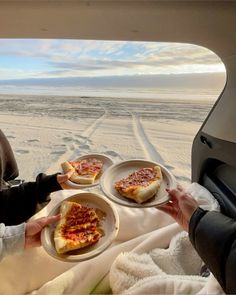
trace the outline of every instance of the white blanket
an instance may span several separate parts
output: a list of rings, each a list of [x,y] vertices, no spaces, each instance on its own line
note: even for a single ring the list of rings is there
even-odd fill
[[[131,294],[148,294],[152,293],[161,294],[205,294],[219,294],[223,292],[213,277],[203,278],[197,275],[201,261],[193,249],[189,249],[190,244],[185,234],[176,235],[182,231],[179,226],[168,216],[154,208],[140,209],[128,208],[116,205],[120,218],[120,229],[116,240],[111,247],[101,254],[93,259],[78,263],[67,263],[54,259],[47,254],[42,247],[29,250],[21,255],[17,255],[6,258],[0,263],[0,275],[1,279],[0,290],[0,295],[29,294],[55,295],[66,294],[93,294],[111,293],[111,288],[116,292],[121,292]],[[172,273],[160,263],[161,252],[168,248],[174,250],[177,240],[179,240],[180,258],[186,258],[184,247],[188,245],[188,256],[193,255],[196,259],[196,264],[187,266],[183,265],[180,274]],[[189,189],[196,198],[204,201],[206,206],[210,209],[215,209],[217,205],[209,192],[197,184],[192,184]],[[36,217],[45,216],[57,203],[65,198],[78,192],[77,189],[53,193],[52,200]],[[122,267],[130,267],[137,271],[139,277],[130,283],[129,272],[122,270],[125,276],[120,276],[120,270],[117,266],[119,262]],[[169,259],[165,265],[172,265],[171,257],[168,253]],[[137,264],[132,264],[135,259]],[[194,272],[194,277],[189,275]],[[177,262],[176,268],[180,267]]]
[[[202,261],[190,243],[187,232],[181,232],[173,237],[168,248],[167,249],[157,248],[153,249],[149,253],[137,254],[136,251],[127,252],[119,254],[112,265],[110,271],[110,284],[113,294],[127,294],[131,295],[144,294],[223,294],[222,290],[212,275],[206,278],[199,275],[202,265]]]

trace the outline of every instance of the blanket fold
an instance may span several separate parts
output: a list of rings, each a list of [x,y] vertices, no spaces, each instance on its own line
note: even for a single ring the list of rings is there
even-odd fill
[[[116,259],[110,269],[110,283],[114,294],[129,294],[129,292],[136,294],[147,294],[151,290],[155,290],[155,294],[173,294],[174,289],[176,290],[177,286],[182,285],[179,291],[183,292],[184,281],[185,283],[184,290],[189,294],[190,290],[194,295],[203,287],[207,279],[199,276],[202,264],[202,261],[191,244],[188,238],[188,234],[185,232],[181,232],[172,238],[169,246],[167,249],[155,248],[148,253],[138,254],[133,251],[129,253],[121,253]],[[148,291],[145,287],[148,281]],[[171,293],[165,293],[168,289]],[[191,284],[194,280],[195,284]],[[196,284],[197,281],[200,284]]]

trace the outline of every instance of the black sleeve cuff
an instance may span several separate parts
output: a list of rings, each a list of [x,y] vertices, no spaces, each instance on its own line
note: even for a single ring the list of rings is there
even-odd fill
[[[195,247],[195,231],[196,227],[198,224],[200,220],[208,211],[201,209],[203,208],[198,207],[194,212],[192,216],[191,217],[189,224],[189,237],[191,242]]]
[[[57,191],[62,189],[60,185],[57,181],[57,177],[58,173],[52,175],[48,175],[41,173],[37,176],[36,180],[38,188],[38,202],[41,203],[46,201],[47,199],[47,198],[51,192]]]

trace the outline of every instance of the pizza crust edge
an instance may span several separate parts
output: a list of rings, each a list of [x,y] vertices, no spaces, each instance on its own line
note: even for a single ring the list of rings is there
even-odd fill
[[[63,163],[62,162],[61,166],[64,173],[66,173],[70,171],[73,171],[73,173],[70,178],[71,181],[78,184],[93,184],[95,181],[95,177],[96,179],[97,175],[91,176],[93,175],[83,176],[78,174],[73,166],[67,161]]]
[[[155,179],[152,183],[145,187],[139,186],[130,186],[123,190],[118,190],[121,195],[127,198],[132,199],[138,203],[139,204],[143,203],[148,200],[152,198],[158,191],[161,185],[163,178],[162,174],[161,169],[159,166],[155,166],[154,168],[156,171],[156,181]]]
[[[60,208],[60,212],[62,216],[58,223],[54,232],[54,242],[57,254],[65,254],[70,251],[82,249],[83,248],[90,245],[92,245],[96,242],[86,242],[80,243],[78,240],[76,243],[70,240],[66,240],[62,235],[61,232],[61,228],[66,222],[66,215],[70,210],[75,202],[69,201],[64,201],[61,206]],[[100,233],[96,231],[96,233]]]

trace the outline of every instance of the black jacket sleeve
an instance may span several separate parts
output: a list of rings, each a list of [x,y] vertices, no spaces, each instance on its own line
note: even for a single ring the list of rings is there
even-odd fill
[[[228,294],[236,294],[236,221],[216,211],[206,211],[199,208],[194,213],[191,218],[189,226],[189,234],[191,242],[202,259],[216,278],[224,291]]]
[[[37,176],[37,177],[35,182],[26,182],[18,186],[6,189],[0,190],[0,223],[4,223],[6,225],[15,225],[24,222],[29,218],[36,212],[37,204],[41,203],[46,201],[50,193],[61,189],[61,187],[57,181],[57,174],[51,175],[46,175],[42,173]]]

